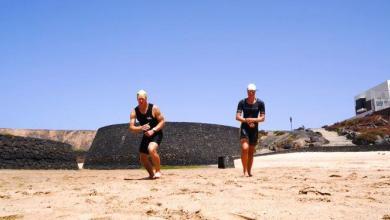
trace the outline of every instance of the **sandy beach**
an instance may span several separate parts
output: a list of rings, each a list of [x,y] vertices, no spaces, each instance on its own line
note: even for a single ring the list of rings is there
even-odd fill
[[[155,180],[145,180],[145,170],[90,170],[68,171],[60,170],[54,171],[38,170],[0,170],[0,219],[390,219],[390,152],[358,152],[356,153],[297,153],[272,155],[255,158],[253,177],[243,177],[241,173],[240,160],[235,161],[236,169],[218,169],[214,166],[201,168],[163,170],[163,178]]]

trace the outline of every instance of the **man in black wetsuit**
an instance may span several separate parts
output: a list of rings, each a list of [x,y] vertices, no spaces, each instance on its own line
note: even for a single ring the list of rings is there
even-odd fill
[[[236,120],[241,121],[240,133],[241,153],[241,157],[244,175],[252,176],[251,170],[253,162],[253,158],[255,150],[258,140],[258,126],[259,122],[263,122],[265,119],[265,107],[264,102],[256,98],[256,86],[253,84],[249,84],[247,88],[247,93],[248,97],[244,99],[239,102],[236,115]]]
[[[143,137],[140,146],[139,150],[140,154],[140,160],[141,164],[145,167],[149,174],[149,178],[161,178],[160,163],[160,158],[157,152],[157,149],[161,142],[163,137],[162,129],[165,123],[165,119],[157,106],[147,102],[147,94],[144,90],[140,90],[137,95],[138,106],[131,112],[130,119],[130,123],[129,130],[132,132],[143,132]],[[148,159],[148,155],[150,155],[152,159],[153,164],[152,165]],[[137,127],[135,123],[137,119],[140,125]],[[154,173],[153,167],[154,165],[155,171]]]

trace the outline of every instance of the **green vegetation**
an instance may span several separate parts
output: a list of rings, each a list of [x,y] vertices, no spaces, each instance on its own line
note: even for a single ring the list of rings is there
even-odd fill
[[[260,138],[261,137],[269,135],[267,134],[269,133],[264,130],[261,130],[258,132]]]
[[[379,136],[383,138],[385,137],[388,132],[389,134],[389,128],[375,128],[371,129],[367,129],[365,133],[364,131],[364,133],[371,135]]]
[[[366,132],[368,133],[363,133],[358,135],[356,138],[356,142],[362,144],[375,144],[375,142],[377,139],[377,134],[374,132]]]
[[[1,135],[11,138],[15,137],[15,135],[8,133],[2,133]]]
[[[282,148],[285,149],[289,149],[293,147],[293,139],[288,138],[288,139],[283,141],[276,144],[276,147],[280,149]]]
[[[291,143],[296,139],[296,135],[290,135],[287,140],[290,144]]]
[[[355,120],[346,120],[344,124],[344,126],[354,126],[358,124],[359,122],[359,120],[357,119],[353,119]]]
[[[84,149],[78,148],[80,149],[73,149],[74,152],[79,153],[86,153],[89,151]]]
[[[283,131],[276,131],[273,133],[277,136],[280,136],[285,134],[287,132]]]
[[[73,149],[73,151],[76,155],[76,159],[77,163],[83,163],[85,162],[85,158],[87,154],[88,151],[80,148],[78,149]]]

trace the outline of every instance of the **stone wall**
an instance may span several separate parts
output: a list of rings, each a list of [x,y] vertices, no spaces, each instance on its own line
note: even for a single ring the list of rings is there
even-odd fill
[[[161,158],[162,165],[200,165],[217,164],[219,156],[240,155],[239,136],[239,132],[238,128],[226,126],[200,123],[174,122],[167,122],[163,130],[164,136],[162,143],[158,150]],[[128,123],[103,127],[99,129],[90,149],[87,154],[83,168],[92,169],[109,169],[136,168],[140,166],[138,157],[139,153],[138,149],[142,138],[142,134],[135,134],[128,131]]]
[[[72,149],[71,145],[59,142],[48,140],[15,136],[7,135],[0,135],[0,169],[79,169],[76,161],[76,157]]]
[[[64,143],[70,144],[74,150],[83,151],[87,151],[91,145],[97,131],[87,130],[58,130],[36,129],[20,129],[0,128],[0,134],[6,134],[16,136],[36,138],[56,141]]]

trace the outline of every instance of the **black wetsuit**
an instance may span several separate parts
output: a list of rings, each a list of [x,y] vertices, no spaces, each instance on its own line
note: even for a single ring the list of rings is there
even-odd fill
[[[136,115],[136,117],[141,126],[147,124],[149,124],[151,130],[152,129],[158,124],[158,120],[157,119],[153,117],[152,110],[154,105],[150,103],[149,102],[148,107],[146,114],[142,114],[140,111],[138,105],[135,109]],[[150,137],[143,135],[143,137],[140,145],[139,152],[142,153],[149,154],[148,147],[150,142],[154,142],[160,145],[163,137],[163,133],[162,130],[160,130],[156,132]]]
[[[246,118],[256,118],[261,114],[265,114],[265,107],[264,102],[257,98],[255,104],[249,104],[247,103],[247,99],[245,98],[239,102],[237,109],[237,113],[242,113],[243,111],[243,117]],[[250,127],[248,123],[241,123],[240,132],[240,139],[245,138],[249,140],[249,144],[252,145],[256,145],[258,141],[258,123],[253,123],[256,125],[252,128]]]

